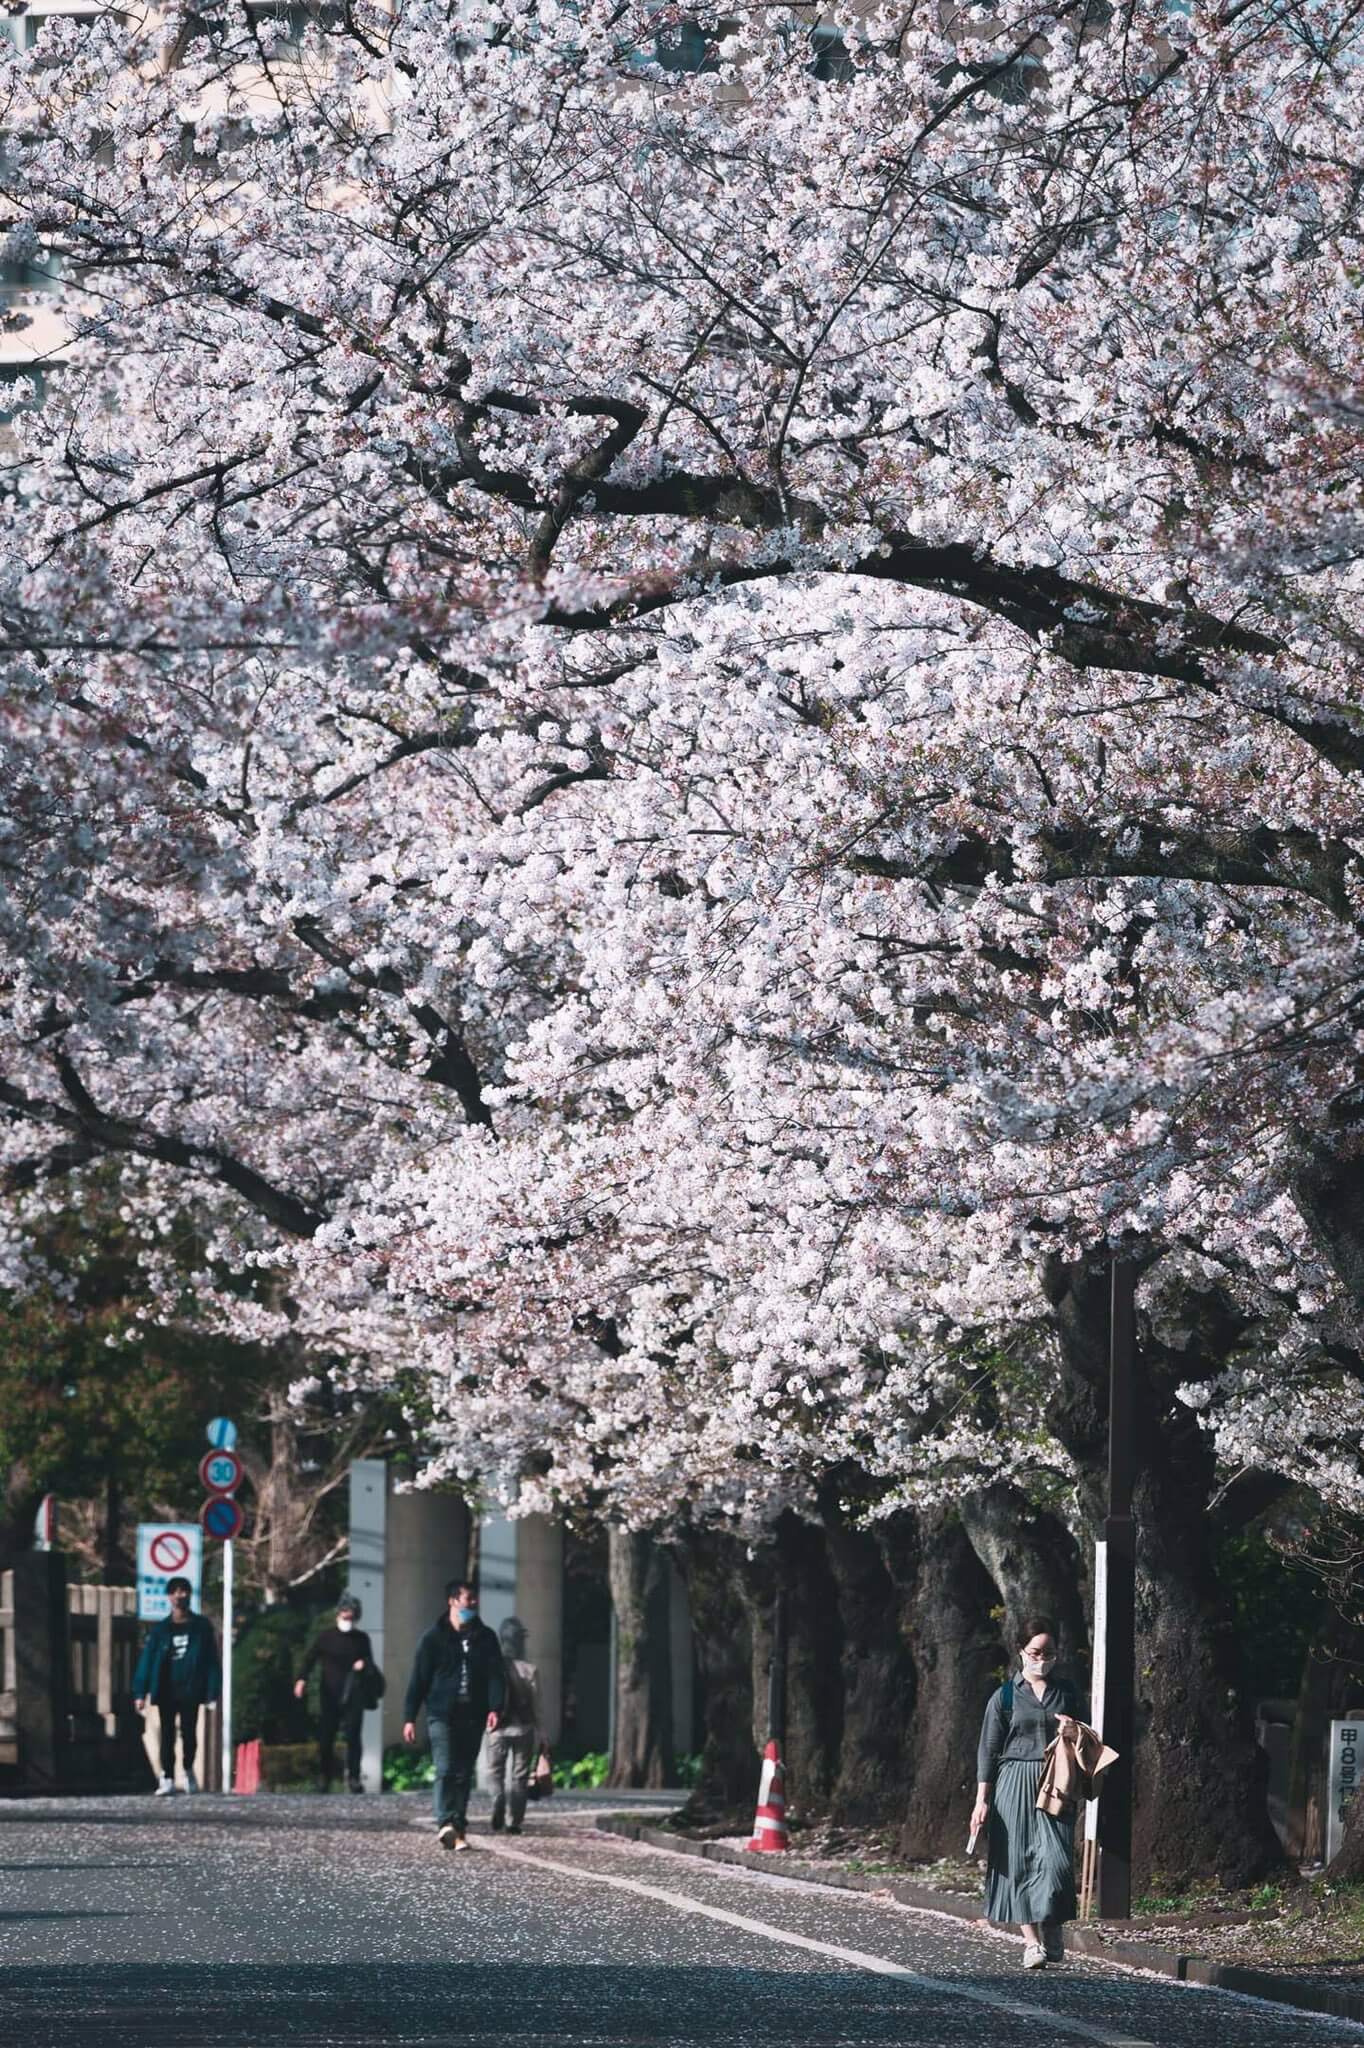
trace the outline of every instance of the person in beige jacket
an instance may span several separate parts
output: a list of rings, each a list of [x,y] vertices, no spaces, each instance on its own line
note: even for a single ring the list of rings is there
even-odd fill
[[[501,1722],[486,1738],[485,1763],[493,1793],[492,1830],[521,1833],[528,1799],[529,1776],[541,1743],[542,1721],[539,1676],[536,1666],[525,1659],[527,1632],[524,1624],[514,1615],[502,1623],[499,1632],[506,1682],[506,1701]]]

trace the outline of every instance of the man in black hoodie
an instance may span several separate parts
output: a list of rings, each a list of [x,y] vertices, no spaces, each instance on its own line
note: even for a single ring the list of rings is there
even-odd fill
[[[433,1794],[438,1840],[444,1849],[466,1851],[467,1805],[483,1733],[497,1728],[506,1692],[503,1662],[497,1636],[479,1618],[477,1590],[466,1580],[457,1579],[447,1584],[447,1612],[419,1640],[405,1700],[404,1741],[415,1744],[417,1715],[425,1704],[435,1772]]]

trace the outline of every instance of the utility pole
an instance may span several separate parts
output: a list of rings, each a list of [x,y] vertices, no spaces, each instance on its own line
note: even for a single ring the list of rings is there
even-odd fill
[[[1102,1734],[1120,1758],[1105,1780],[1099,1815],[1098,1905],[1102,1918],[1128,1918],[1131,1910],[1135,1652],[1135,1532],[1133,1492],[1136,1469],[1135,1342],[1135,1266],[1129,1261],[1115,1256],[1111,1270],[1108,1512],[1104,1526],[1106,1590],[1102,1652],[1104,1683]]]

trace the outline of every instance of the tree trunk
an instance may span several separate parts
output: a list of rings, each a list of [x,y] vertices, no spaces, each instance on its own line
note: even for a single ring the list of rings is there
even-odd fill
[[[674,1781],[668,1553],[647,1534],[612,1527],[608,1532],[608,1574],[616,1625],[615,1729],[608,1785],[618,1788],[660,1788]]]
[[[826,1812],[838,1771],[842,1734],[841,1625],[836,1584],[831,1574],[823,1532],[789,1513],[777,1525],[773,1544],[754,1559],[742,1582],[752,1645],[753,1735],[759,1750],[767,1742],[768,1682],[771,1659],[773,1606],[778,1583],[784,1587],[787,1601],[786,1792],[794,1816],[803,1819]]]
[[[688,1814],[697,1821],[752,1805],[758,1781],[757,1751],[753,1739],[754,1698],[751,1630],[741,1587],[745,1562],[743,1546],[736,1540],[714,1532],[690,1532],[674,1554],[687,1589],[700,1682],[704,1734],[698,1783],[688,1803]]]
[[[1208,1506],[1215,1484],[1214,1452],[1194,1413],[1176,1400],[1174,1389],[1189,1374],[1190,1354],[1165,1354],[1146,1330],[1137,1346],[1137,1695],[1133,1858],[1138,1878],[1170,1880],[1214,1871],[1227,1885],[1245,1885],[1283,1861],[1266,1806],[1266,1759],[1253,1740],[1253,1703],[1240,1698],[1230,1621],[1215,1578]],[[1051,1411],[1052,1428],[1077,1462],[1082,1501],[1095,1531],[1102,1527],[1107,1446],[1108,1263],[1052,1267],[1047,1276],[1062,1352],[1060,1386]],[[1222,1302],[1210,1295],[1189,1300],[1200,1372],[1209,1375],[1235,1342],[1237,1329]]]
[[[878,1539],[889,1578],[899,1597],[901,1636],[911,1649],[914,1672],[912,1746],[906,1798],[901,1806],[900,1854],[908,1860],[931,1859],[964,1849],[976,1782],[976,1746],[985,1705],[1002,1674],[1004,1653],[993,1614],[997,1590],[973,1550],[957,1512],[940,1508],[895,1516],[878,1527]]]
[[[0,1569],[8,1569],[33,1548],[34,1523],[44,1489],[31,1478],[28,1467],[19,1460],[10,1466],[0,1498]]]
[[[827,1557],[836,1587],[841,1640],[841,1745],[830,1805],[833,1819],[854,1827],[898,1822],[912,1765],[916,1680],[910,1641],[901,1627],[900,1601],[875,1534],[852,1527],[836,1504],[849,1491],[846,1478],[826,1486],[823,1513]]]
[[[117,1477],[111,1473],[106,1479],[102,1537],[102,1581],[107,1587],[123,1584],[126,1571],[121,1554],[122,1494]]]
[[[1009,1660],[1023,1630],[1040,1617],[1050,1619],[1057,1629],[1059,1662],[1084,1688],[1090,1661],[1090,1636],[1084,1605],[1085,1566],[1071,1532],[1051,1513],[1034,1507],[1018,1488],[1000,1483],[962,1498],[960,1515],[968,1541],[998,1591],[1003,1607],[1003,1640]]]

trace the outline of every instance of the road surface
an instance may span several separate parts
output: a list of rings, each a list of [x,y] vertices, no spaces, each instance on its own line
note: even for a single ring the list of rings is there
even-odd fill
[[[869,1898],[670,1856],[592,1832],[590,1813],[551,1807],[512,1842],[475,1828],[473,1853],[455,1858],[438,1850],[414,1799],[203,1798],[20,1802],[0,1804],[0,2041],[13,2048],[379,2048],[621,2048],[1014,2048],[1023,2035],[1040,2048],[1364,2048],[1364,2028],[1077,1959],[1042,1975],[1023,1975],[1018,1944],[996,1933]]]

